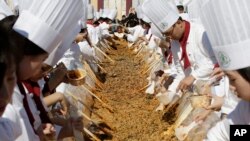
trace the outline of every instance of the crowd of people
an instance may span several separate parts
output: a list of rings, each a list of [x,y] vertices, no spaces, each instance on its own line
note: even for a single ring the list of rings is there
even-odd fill
[[[249,115],[250,111],[250,67],[248,42],[250,38],[250,32],[248,26],[250,22],[249,11],[247,6],[250,2],[246,0],[239,1],[235,0],[193,0],[187,5],[176,3],[171,0],[146,0],[136,8],[131,8],[129,14],[116,23],[117,9],[101,9],[97,12],[87,0],[45,0],[41,1],[27,0],[0,0],[0,7],[0,111],[0,132],[2,141],[17,141],[60,140],[73,135],[73,129],[82,131],[84,127],[81,116],[68,118],[70,103],[65,94],[69,84],[61,78],[53,87],[47,83],[53,78],[52,71],[61,67],[67,70],[86,69],[82,62],[87,62],[99,79],[100,68],[96,65],[99,59],[94,49],[103,41],[107,41],[112,49],[117,50],[115,40],[124,40],[128,41],[128,47],[138,51],[142,48],[148,53],[144,57],[147,62],[155,65],[148,75],[149,84],[145,92],[149,98],[155,97],[160,101],[156,111],[162,111],[166,107],[174,103],[184,95],[186,91],[193,91],[194,86],[202,80],[209,85],[210,91],[203,95],[209,95],[212,100],[211,104],[201,113],[197,114],[193,120],[198,123],[205,121],[210,114],[215,112],[221,120],[209,130],[204,140],[215,141],[230,140],[230,125],[250,125]],[[91,89],[96,85],[90,78],[85,81]],[[54,117],[48,115],[56,109],[60,116]]]

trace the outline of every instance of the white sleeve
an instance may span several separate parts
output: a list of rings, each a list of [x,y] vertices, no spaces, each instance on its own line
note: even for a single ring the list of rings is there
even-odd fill
[[[212,72],[214,67],[214,63],[215,65],[217,62],[214,54],[210,43],[207,35],[204,29],[203,28],[199,28],[196,35],[196,40],[198,48],[198,51],[200,55],[199,58],[196,58],[197,67],[195,68],[196,69],[192,68],[192,72],[191,75],[198,79],[208,78]]]
[[[229,125],[228,119],[224,119],[224,120],[219,122],[212,128],[208,131],[207,138],[203,141],[229,141],[229,129],[230,123]]]
[[[133,34],[135,30],[135,29],[137,26],[133,27],[131,27],[127,28],[130,34],[131,32]]]
[[[15,129],[11,122],[7,119],[3,118],[0,117],[0,135],[1,139],[0,140],[3,141],[14,141],[16,138],[14,134],[13,136],[13,130]]]
[[[139,37],[143,36],[144,30],[141,28],[136,28],[136,31],[135,29],[133,36],[132,34],[128,34],[127,39],[127,40],[131,42],[135,42]]]
[[[9,121],[10,123],[9,122],[9,126],[8,128],[12,130],[12,134],[14,139],[15,139],[21,135],[22,133],[20,120],[17,112],[15,108],[10,104],[8,104],[2,117]],[[2,140],[2,136],[1,134],[1,138]]]
[[[250,102],[242,100],[237,106],[234,111],[229,114],[227,118],[219,122],[208,132],[206,141],[229,141],[230,125],[249,125],[250,123]]]
[[[102,36],[106,36],[109,35],[109,30],[108,32],[109,26],[109,25],[105,23],[104,23],[100,25],[101,31]]]
[[[224,76],[219,82],[219,84],[217,85],[211,86],[212,94],[220,97],[225,97],[226,93],[227,90],[228,91],[227,89],[226,91],[225,85],[226,82],[224,81],[226,81]]]
[[[171,67],[175,67],[172,69],[174,70],[176,75],[178,75],[185,76],[183,68],[178,56],[179,52],[180,54],[180,48],[176,45],[176,41],[175,43],[172,43],[171,46],[172,46],[171,49],[173,57],[172,60],[173,58],[172,63],[174,64],[172,64],[173,66]]]

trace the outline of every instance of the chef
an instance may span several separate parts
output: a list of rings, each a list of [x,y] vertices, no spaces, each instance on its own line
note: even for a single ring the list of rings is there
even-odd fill
[[[219,64],[221,68],[228,77],[232,88],[236,90],[238,96],[242,99],[237,106],[235,110],[230,113],[227,118],[220,122],[208,132],[206,140],[210,141],[221,140],[225,141],[230,140],[230,125],[250,125],[250,75],[249,77],[250,71],[250,66],[249,57],[250,49],[248,45],[249,43],[250,37],[248,33],[250,32],[248,25],[250,24],[248,8],[245,6],[250,4],[250,2],[246,0],[241,1],[240,3],[236,0],[229,1],[225,0],[217,1],[210,0],[203,4],[202,9],[201,19],[204,26],[207,30],[208,36],[210,40],[215,54],[218,60]],[[226,21],[223,19],[227,19]]]
[[[18,44],[19,46],[24,48],[24,57],[19,65],[18,74],[18,80],[26,80],[36,72],[40,69],[42,62],[47,58],[49,53],[54,49],[61,44],[65,34],[74,29],[81,15],[79,11],[83,11],[82,9],[83,5],[81,0],[73,1],[68,1],[52,2],[48,0],[45,0],[41,2],[35,1],[32,3],[32,7],[24,10],[19,16],[13,27],[14,31],[24,37],[22,40],[26,43],[28,43],[23,46]],[[16,119],[20,120],[22,132],[21,136],[19,136],[17,140],[33,140],[40,140],[36,133],[40,128],[41,122],[38,117],[39,113],[34,102],[31,98],[33,94],[29,94],[22,84],[18,83],[15,89],[12,99],[12,104],[9,104],[17,111],[18,119],[15,112],[14,114],[12,109],[7,108],[4,114],[6,118],[11,120],[15,123]],[[62,13],[58,16],[56,11],[61,11]],[[47,4],[50,4],[50,8],[45,8]],[[74,5],[74,11],[69,5]],[[33,22],[27,22],[27,18],[28,19]],[[72,16],[65,16],[70,15]],[[14,36],[13,39],[14,42]]]
[[[179,16],[184,20],[189,21],[189,14],[185,12],[184,7],[184,5],[178,0],[176,1],[175,2],[175,3],[179,13]]]
[[[113,49],[117,50],[117,46],[116,48],[115,43],[112,38],[109,31],[112,28],[110,28],[112,25],[112,21],[116,18],[117,14],[117,10],[115,9],[104,9],[102,14],[102,18],[99,20],[100,22],[99,26],[101,31],[101,38],[104,39],[105,39],[112,43],[111,46]]]
[[[11,98],[16,81],[16,65],[18,62],[18,57],[13,55],[13,51],[8,41],[8,37],[6,36],[2,30],[2,23],[5,21],[0,21],[1,32],[0,33],[0,41],[1,45],[0,52],[0,69],[1,67],[0,74],[0,101],[1,105],[0,112],[0,132],[1,140],[8,141],[12,141],[16,139],[21,133],[22,132],[20,128],[15,128],[16,125],[20,126],[20,123],[18,119],[16,119],[17,123],[14,123],[8,119],[7,119],[3,117],[2,116],[7,106],[9,110],[12,110],[8,103],[11,101]]]
[[[172,84],[168,89],[169,92],[166,99],[168,101],[164,104],[168,104],[176,96],[181,96],[178,90],[184,91],[190,88],[194,84],[195,80],[208,80],[213,70],[216,60],[205,32],[204,28],[200,25],[188,22],[180,18],[175,5],[169,1],[164,1],[158,0],[156,1],[148,1],[144,2],[142,8],[144,12],[152,21],[159,29],[165,36],[171,39],[171,50],[173,58],[173,63],[177,72],[175,78],[175,80]]]
[[[95,25],[94,22],[94,9],[93,5],[89,4],[87,8],[88,9],[87,14],[87,28],[89,37],[91,41],[91,44],[96,45],[99,41],[101,37],[101,34],[100,27]]]

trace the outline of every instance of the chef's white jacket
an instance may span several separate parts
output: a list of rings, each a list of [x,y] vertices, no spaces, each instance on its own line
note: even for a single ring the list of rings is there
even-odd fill
[[[205,30],[202,25],[190,22],[190,31],[189,36],[187,42],[186,50],[189,61],[190,61],[191,67],[184,70],[184,63],[183,59],[181,62],[182,49],[181,49],[179,41],[174,41],[174,39],[171,43],[171,50],[173,54],[173,58],[177,71],[184,73],[186,77],[187,76],[191,75],[197,80],[208,80],[213,70],[214,66],[217,62],[206,33]]]
[[[21,129],[22,133],[21,134],[15,141],[38,141],[40,140],[38,136],[35,133],[33,129],[31,124],[30,124],[28,116],[23,105],[23,100],[24,96],[20,93],[18,86],[15,86],[14,91],[12,98],[12,104],[6,107],[6,109],[3,115],[3,117],[7,118],[8,119],[14,123],[15,128],[17,128]],[[31,99],[32,95],[29,94],[26,89],[25,89],[28,102],[30,109],[33,114],[35,120],[34,123],[34,128],[36,129],[40,126],[41,122],[41,120],[39,116],[40,112],[37,109],[35,104],[33,100]]]
[[[138,38],[143,36],[144,35],[144,31],[145,31],[142,27],[141,25],[137,25],[137,26],[130,28],[128,28],[128,29],[131,34],[128,34],[127,36],[127,40],[130,42],[135,42]]]
[[[227,118],[217,123],[214,127],[210,129],[205,140],[206,141],[229,141],[230,134],[230,125],[249,125],[250,123],[250,102],[242,100],[243,101],[240,101],[235,110],[230,113]]]

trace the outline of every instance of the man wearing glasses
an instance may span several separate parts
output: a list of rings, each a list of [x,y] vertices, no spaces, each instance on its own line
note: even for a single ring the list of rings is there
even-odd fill
[[[215,63],[216,65],[216,60],[211,47],[210,43],[208,39],[205,31],[202,25],[195,24],[181,19],[178,13],[178,11],[174,3],[169,2],[171,1],[157,0],[149,0],[144,2],[142,8],[144,12],[151,20],[157,27],[162,33],[166,37],[170,38],[171,42],[171,50],[173,59],[173,63],[176,68],[177,74],[176,78],[180,79],[178,83],[173,86],[169,88],[169,91],[176,94],[180,91],[185,91],[189,89],[193,84],[197,80],[208,80],[213,70]],[[179,76],[184,76],[182,77],[177,77]]]

